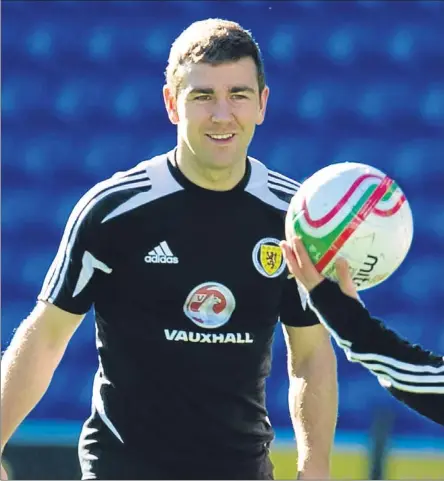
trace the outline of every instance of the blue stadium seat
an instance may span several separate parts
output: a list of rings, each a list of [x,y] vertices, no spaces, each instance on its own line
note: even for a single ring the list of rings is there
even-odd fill
[[[420,111],[423,117],[428,123],[443,127],[444,125],[444,81],[441,84],[431,85],[424,94],[421,99],[420,107]]]

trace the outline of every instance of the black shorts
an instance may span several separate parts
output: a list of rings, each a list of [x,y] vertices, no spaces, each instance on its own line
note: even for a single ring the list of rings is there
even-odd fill
[[[86,460],[84,457],[81,462],[83,480],[173,480],[273,480],[273,466],[268,453],[258,459],[240,464],[237,462],[233,463],[230,459],[216,462],[212,465],[205,463],[204,455],[201,463],[197,459],[195,463],[171,458],[169,461],[150,460],[149,452],[144,460],[139,457],[135,459],[127,455],[123,456],[121,453],[109,454],[102,454],[95,459]]]

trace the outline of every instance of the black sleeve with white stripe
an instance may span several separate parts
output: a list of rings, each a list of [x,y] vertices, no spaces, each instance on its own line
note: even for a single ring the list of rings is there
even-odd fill
[[[100,259],[100,255],[97,250],[94,240],[95,229],[93,219],[93,208],[86,212],[87,207],[82,205],[81,200],[72,213],[67,223],[55,258],[46,276],[38,299],[49,302],[66,311],[76,314],[84,314],[89,311],[94,300],[94,292],[97,279],[96,270],[111,271]]]
[[[299,189],[301,185],[300,183],[281,174],[273,171],[268,170],[268,188],[279,198],[289,204],[292,198]]]
[[[117,174],[111,178],[97,184],[86,193],[75,206],[67,222],[57,254],[48,272],[38,299],[49,302],[66,311],[77,314],[84,314],[88,312],[95,299],[95,292],[102,277],[112,273],[112,266],[107,264],[103,251],[109,240],[102,232],[103,220],[113,209],[139,193],[149,191],[152,185],[143,163],[128,171]]]
[[[294,279],[286,279],[285,282],[280,307],[280,320],[282,324],[293,327],[305,327],[319,324],[318,318],[310,309],[306,308],[305,303]],[[282,201],[288,204],[288,206],[301,184],[294,180],[277,172],[269,170],[267,185],[269,190]]]
[[[443,357],[410,343],[388,328],[379,320],[372,317],[366,308],[358,301],[344,294],[336,283],[325,280],[310,293],[310,306],[320,315],[320,319],[329,330],[339,346],[344,350],[349,361],[358,362],[378,377],[382,386],[398,399],[418,412],[444,426],[444,361]]]

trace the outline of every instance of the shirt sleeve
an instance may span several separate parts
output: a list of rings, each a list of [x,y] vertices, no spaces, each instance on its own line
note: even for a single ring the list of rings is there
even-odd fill
[[[415,344],[410,343],[388,328],[378,319],[371,316],[367,309],[358,301],[344,294],[336,283],[325,280],[310,293],[310,303],[319,313],[324,324],[329,330],[339,346],[344,350],[349,361],[358,362],[377,377],[381,385],[400,401],[425,416],[444,425],[444,358]]]
[[[280,322],[288,326],[297,327],[307,327],[321,323],[320,322],[316,314],[307,304],[307,297],[303,289],[299,287],[294,278],[289,279],[287,278],[284,282],[284,286],[280,309]]]
[[[111,273],[111,269],[101,259],[101,255],[99,251],[98,230],[101,223],[95,222],[96,212],[96,202],[93,196],[88,193],[78,202],[68,219],[58,251],[45,279],[38,299],[51,303],[68,312],[76,314],[84,314],[89,311],[95,299],[95,294],[100,276]]]

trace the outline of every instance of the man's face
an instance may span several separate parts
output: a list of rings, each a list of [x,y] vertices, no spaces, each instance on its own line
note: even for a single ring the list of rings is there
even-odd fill
[[[164,87],[164,97],[170,120],[178,127],[179,140],[194,158],[205,168],[224,169],[240,162],[244,162],[248,147],[252,139],[256,125],[263,123],[269,91],[267,87],[259,96],[256,66],[252,58],[247,57],[235,62],[213,66],[205,63],[191,64],[186,67],[177,98],[169,91],[168,87]]]

